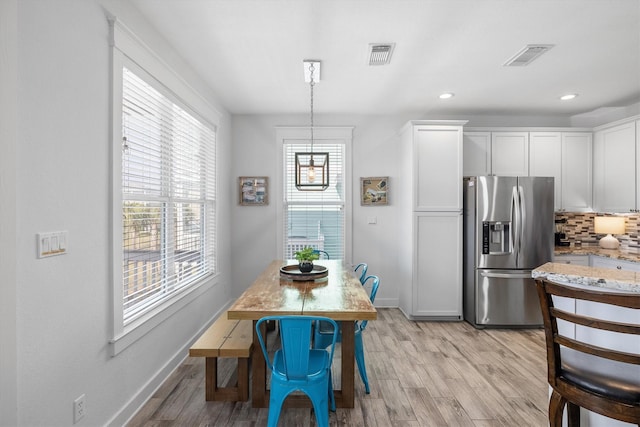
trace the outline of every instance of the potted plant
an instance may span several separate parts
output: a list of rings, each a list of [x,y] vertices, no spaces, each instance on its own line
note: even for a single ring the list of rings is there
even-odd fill
[[[311,247],[306,247],[301,250],[294,253],[296,259],[299,263],[299,268],[301,272],[306,273],[311,272],[313,268],[313,261],[319,259],[319,254]]]

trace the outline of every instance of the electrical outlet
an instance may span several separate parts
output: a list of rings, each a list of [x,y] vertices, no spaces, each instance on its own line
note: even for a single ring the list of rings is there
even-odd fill
[[[84,417],[86,412],[85,399],[85,395],[83,394],[77,398],[74,402],[74,424],[78,422]]]

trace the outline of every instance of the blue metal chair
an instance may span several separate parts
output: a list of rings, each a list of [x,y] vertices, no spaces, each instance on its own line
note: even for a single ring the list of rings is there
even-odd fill
[[[355,357],[360,375],[365,387],[366,394],[370,394],[370,390],[366,370],[364,354],[364,347],[362,334],[366,328],[368,321],[364,321],[355,323]],[[314,348],[318,349],[328,347],[332,342],[333,336],[335,332],[335,328],[331,323],[320,321],[315,323],[314,340]],[[379,286],[379,280],[378,276],[370,275],[362,282],[364,287],[368,279],[373,279],[370,297],[371,302],[373,303]],[[341,342],[341,333],[338,333],[337,342]]]
[[[354,269],[355,272],[357,273],[360,268],[362,268],[362,271],[360,275],[359,279],[362,284],[364,284],[364,281],[367,276],[368,265],[365,263],[359,263]]]
[[[324,257],[324,259],[330,259],[329,253],[323,250],[315,249],[313,252],[319,256],[320,258]]]
[[[302,391],[311,399],[316,416],[318,426],[324,427],[329,425],[329,409],[336,410],[331,377],[331,368],[338,332],[338,324],[333,320],[326,317],[287,315],[263,317],[256,324],[256,329],[260,345],[271,374],[271,387],[268,420],[268,427],[276,427],[284,401],[289,394],[295,391]],[[276,350],[272,360],[270,360],[260,327],[262,323],[267,321],[274,321],[279,323],[281,349]],[[334,328],[333,336],[328,338],[328,344],[325,348],[330,346],[330,350],[311,348],[312,328],[313,323],[321,321]]]

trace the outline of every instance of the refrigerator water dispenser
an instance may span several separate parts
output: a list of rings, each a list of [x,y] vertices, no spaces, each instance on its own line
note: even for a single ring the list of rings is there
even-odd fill
[[[483,224],[483,242],[482,253],[492,255],[506,254],[512,252],[511,237],[511,222],[499,221],[485,221]]]

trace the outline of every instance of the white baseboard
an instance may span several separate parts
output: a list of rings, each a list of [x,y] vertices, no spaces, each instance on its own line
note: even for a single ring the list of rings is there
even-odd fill
[[[399,302],[398,298],[376,298],[375,300],[375,304],[374,304],[376,308],[398,308],[399,304]]]

